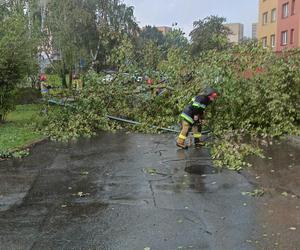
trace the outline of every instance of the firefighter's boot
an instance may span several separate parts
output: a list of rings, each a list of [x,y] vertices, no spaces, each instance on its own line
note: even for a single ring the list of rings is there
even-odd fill
[[[205,142],[199,139],[200,138],[195,138],[194,141],[195,147],[197,148],[205,145]]]
[[[177,141],[176,145],[181,148],[183,149],[187,149],[188,147],[189,146],[185,145],[185,141],[187,137],[181,134],[180,134],[177,140]]]
[[[200,147],[206,145],[203,143],[205,142],[201,140],[202,135],[200,134],[202,133],[194,133],[194,141],[195,147]]]

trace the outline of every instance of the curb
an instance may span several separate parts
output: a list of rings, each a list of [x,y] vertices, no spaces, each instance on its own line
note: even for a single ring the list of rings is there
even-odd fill
[[[44,143],[49,140],[49,137],[43,137],[43,138],[36,140],[19,147],[12,150],[11,153],[14,153],[19,151],[26,150],[26,149],[30,150],[34,147],[40,144]],[[0,156],[0,162],[11,159],[14,157],[8,158],[1,158]]]
[[[287,136],[286,138],[288,142],[292,144],[293,146],[300,147],[300,136]]]
[[[36,140],[24,145],[24,146],[19,147],[12,151],[14,152],[27,149],[32,149],[33,147],[43,143],[47,141],[48,141],[49,137],[43,137],[43,138]]]

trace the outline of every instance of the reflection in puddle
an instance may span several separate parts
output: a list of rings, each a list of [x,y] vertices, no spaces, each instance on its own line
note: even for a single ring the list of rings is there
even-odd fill
[[[216,174],[218,170],[217,170],[211,166],[207,165],[195,164],[190,164],[192,165],[186,164],[189,165],[185,167],[185,171],[190,174],[201,175],[207,175]]]

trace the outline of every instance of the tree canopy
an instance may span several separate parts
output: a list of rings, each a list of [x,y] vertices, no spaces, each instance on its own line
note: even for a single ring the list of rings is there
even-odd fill
[[[158,45],[160,45],[164,44],[165,40],[165,38],[162,32],[159,31],[156,27],[147,25],[142,30],[140,34],[140,36],[144,41],[150,40],[154,42]]]
[[[8,112],[14,108],[13,92],[16,87],[24,78],[36,73],[38,69],[36,57],[38,44],[34,36],[31,35],[28,25],[28,18],[24,12],[24,5],[21,4],[21,1],[13,1],[9,2],[5,2],[1,7],[0,18],[1,18],[0,27],[0,123]]]
[[[195,21],[193,25],[194,27],[190,34],[191,37],[192,47],[191,49],[193,54],[198,54],[204,51],[215,49],[218,50],[222,50],[228,47],[229,44],[228,37],[230,33],[230,29],[226,27],[222,24],[227,20],[225,18],[216,16],[210,16],[201,20]]]

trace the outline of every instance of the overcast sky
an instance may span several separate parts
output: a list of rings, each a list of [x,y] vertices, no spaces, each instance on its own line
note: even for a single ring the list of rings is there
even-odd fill
[[[244,24],[244,35],[250,37],[251,37],[252,23],[258,21],[258,0],[123,0],[126,4],[135,7],[135,15],[140,26],[150,25],[161,26],[171,26],[173,22],[177,22],[179,27],[183,29],[188,34],[192,30],[194,21],[205,18],[206,16],[213,15],[217,15],[221,17],[225,17],[227,19],[227,23],[240,23]]]

